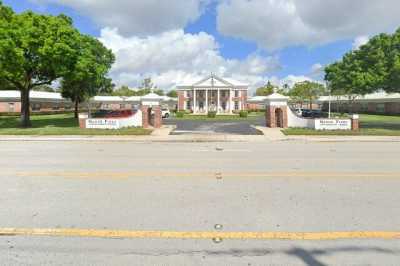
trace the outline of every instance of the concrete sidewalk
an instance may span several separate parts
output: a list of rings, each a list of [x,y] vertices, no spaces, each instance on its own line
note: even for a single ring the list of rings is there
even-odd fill
[[[255,128],[264,134],[262,135],[245,135],[223,134],[193,134],[171,135],[169,134],[176,128],[170,125],[159,129],[154,129],[151,135],[141,136],[136,136],[132,135],[128,136],[91,136],[81,135],[71,136],[67,135],[63,136],[20,135],[6,135],[0,136],[0,142],[3,141],[81,141],[104,142],[277,142],[281,141],[306,142],[400,142],[400,137],[382,136],[287,136],[282,133],[280,129],[273,129],[257,126]]]
[[[155,135],[145,136],[0,136],[0,142],[11,141],[17,142],[28,141],[38,142],[41,141],[76,141],[99,142],[289,142],[287,141],[296,142],[400,142],[400,137],[367,136],[290,136],[278,137],[274,138],[263,135],[227,135],[188,134],[183,135],[177,135],[159,136]]]

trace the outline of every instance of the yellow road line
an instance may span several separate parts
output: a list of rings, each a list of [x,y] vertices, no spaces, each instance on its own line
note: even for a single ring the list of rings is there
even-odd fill
[[[192,177],[214,178],[218,173],[224,178],[234,177],[253,178],[266,178],[289,177],[304,177],[317,178],[330,177],[353,178],[400,178],[400,172],[307,172],[303,171],[283,172],[219,172],[221,173],[213,172],[174,172],[142,171],[118,172],[52,172],[19,172],[12,174],[21,177],[29,177],[33,176],[40,177],[52,177],[75,178],[94,178],[117,179],[124,179],[136,177],[178,177],[182,178],[187,177],[187,178]]]
[[[366,231],[356,232],[190,232],[168,231],[134,231],[112,230],[69,229],[46,229],[36,228],[32,229],[24,228],[0,228],[0,236],[8,236],[12,235],[25,236],[39,236],[62,237],[80,237],[103,238],[121,238],[144,239],[213,239],[217,238],[226,239],[240,239],[277,240],[328,240],[351,239],[400,239],[400,232]]]

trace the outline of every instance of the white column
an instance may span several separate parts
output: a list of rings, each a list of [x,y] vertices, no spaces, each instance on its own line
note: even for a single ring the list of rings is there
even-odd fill
[[[220,103],[220,89],[217,89],[217,113],[219,113]]]
[[[209,110],[208,105],[208,89],[206,89],[206,94],[205,92],[206,96],[206,112],[207,114]]]
[[[232,105],[232,89],[230,89],[229,92],[229,111],[231,115],[233,110]]]
[[[194,88],[193,93],[193,112],[195,115],[196,111],[196,91]]]

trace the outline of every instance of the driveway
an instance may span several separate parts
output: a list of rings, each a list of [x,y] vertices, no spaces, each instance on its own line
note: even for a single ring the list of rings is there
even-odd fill
[[[216,121],[196,120],[197,119],[189,120],[177,119],[173,118],[164,120],[164,124],[169,125],[176,125],[176,129],[172,133],[172,135],[191,134],[222,134],[245,135],[260,135],[263,134],[251,126],[259,126],[263,125],[264,121],[264,117],[254,117],[247,120],[235,120],[231,119],[221,120]]]

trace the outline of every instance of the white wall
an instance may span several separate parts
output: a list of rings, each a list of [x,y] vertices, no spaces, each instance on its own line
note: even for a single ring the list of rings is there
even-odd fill
[[[315,125],[315,123],[314,119],[310,119],[304,118],[297,116],[288,106],[287,110],[288,120],[288,127],[305,128],[310,128],[314,129]]]
[[[86,122],[86,128],[95,129],[117,129],[129,127],[141,127],[142,125],[142,111],[138,110],[134,115],[126,118],[107,118],[91,119],[87,119]]]

